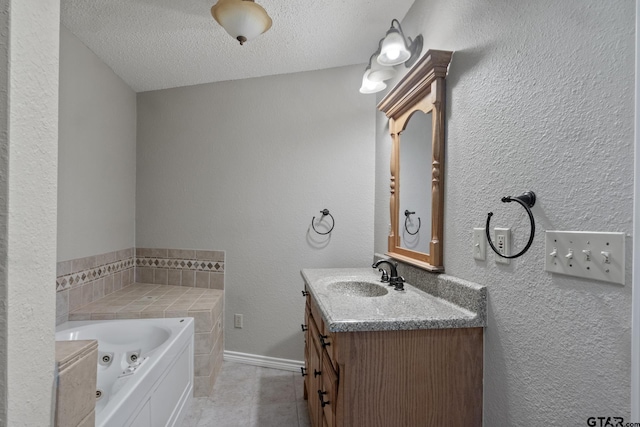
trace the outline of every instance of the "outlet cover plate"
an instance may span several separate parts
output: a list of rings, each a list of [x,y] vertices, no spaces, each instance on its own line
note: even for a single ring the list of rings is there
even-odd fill
[[[241,314],[235,314],[234,317],[234,327],[237,328],[243,328],[243,315]]]
[[[545,270],[550,272],[620,284],[625,285],[625,234],[620,232],[611,232],[545,231]],[[607,263],[605,257],[609,258]]]
[[[501,228],[495,227],[494,232],[493,245],[499,250],[501,254],[508,256],[512,255],[511,252],[511,228]],[[511,259],[502,257],[497,254],[494,254],[495,262],[503,264],[510,264]]]

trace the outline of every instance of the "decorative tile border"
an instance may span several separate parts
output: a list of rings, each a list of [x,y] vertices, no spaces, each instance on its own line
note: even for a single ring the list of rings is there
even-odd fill
[[[69,312],[107,296],[136,282],[224,290],[225,251],[142,248],[129,248],[99,255],[59,262],[57,264],[56,293],[56,325],[69,319]]]
[[[191,259],[180,259],[156,258],[136,257],[135,263],[136,267],[145,267],[171,269],[216,272],[224,272],[224,262],[218,261],[211,261]]]
[[[144,248],[136,248],[135,269],[135,281],[139,283],[148,283],[177,286],[208,288],[224,290],[225,256],[225,251],[181,249]]]
[[[122,260],[83,270],[62,276],[58,276],[56,280],[56,290],[57,292],[76,287],[81,286],[86,283],[91,282],[110,275],[130,269],[134,267],[134,261],[133,258]]]
[[[57,264],[56,291],[56,325],[68,320],[69,312],[128,286],[134,282],[135,259],[135,247],[97,255],[59,262]]]

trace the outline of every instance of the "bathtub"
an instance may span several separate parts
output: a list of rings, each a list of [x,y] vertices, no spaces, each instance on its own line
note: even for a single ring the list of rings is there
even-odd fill
[[[56,331],[56,341],[97,339],[98,343],[98,355],[95,427],[150,426],[179,426],[192,399],[194,371],[194,318],[180,318],[90,321],[70,321],[57,326]]]

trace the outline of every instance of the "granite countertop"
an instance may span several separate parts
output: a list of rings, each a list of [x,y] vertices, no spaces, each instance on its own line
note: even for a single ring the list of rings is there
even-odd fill
[[[380,274],[371,268],[344,268],[340,269],[303,269],[301,273],[322,315],[326,327],[333,332],[371,331],[481,327],[486,326],[486,288],[467,282],[456,280],[452,285],[463,289],[457,293],[471,295],[464,300],[466,307],[416,288],[409,283],[405,283],[405,291],[396,291],[385,283],[380,283]],[[373,297],[356,296],[334,291],[335,283],[346,281],[369,282],[377,283],[389,291],[385,295]],[[466,302],[474,299],[478,301]]]

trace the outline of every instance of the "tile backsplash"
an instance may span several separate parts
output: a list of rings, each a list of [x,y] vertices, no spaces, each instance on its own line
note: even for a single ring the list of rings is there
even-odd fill
[[[167,285],[194,287],[224,290],[225,251],[146,248],[129,248],[99,255],[57,262],[56,295],[56,325],[67,321],[69,312],[119,290],[136,282]]]
[[[194,287],[224,290],[225,251],[171,249],[142,248],[136,248],[136,257],[135,282],[168,285]]]
[[[69,312],[132,284],[134,280],[135,248],[129,248],[99,255],[58,262],[57,267],[56,290],[56,325],[65,322],[68,318]]]

